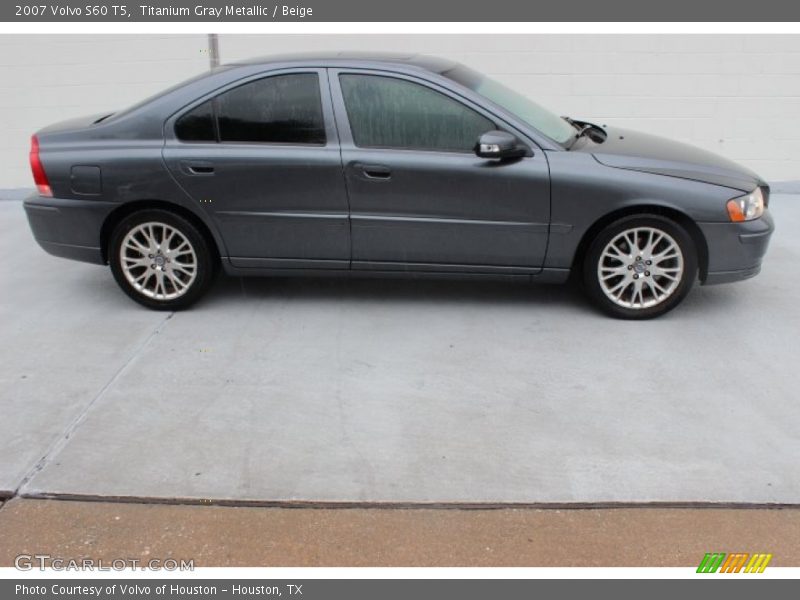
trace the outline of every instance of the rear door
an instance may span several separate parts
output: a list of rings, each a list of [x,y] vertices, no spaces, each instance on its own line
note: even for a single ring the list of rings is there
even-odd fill
[[[339,146],[325,69],[291,69],[252,77],[232,84],[222,91],[199,100],[167,121],[163,156],[173,176],[201,209],[207,211],[222,233],[233,266],[263,268],[349,268],[350,248],[348,201],[342,173]]]
[[[532,145],[532,156],[517,160],[500,162],[478,158],[472,151],[479,135],[487,130],[510,129],[485,109],[432,82],[401,74],[353,69],[330,69],[333,98],[342,146],[342,157],[350,202],[353,269],[414,270],[535,273],[541,269],[546,251],[550,210],[549,168],[544,153]]]

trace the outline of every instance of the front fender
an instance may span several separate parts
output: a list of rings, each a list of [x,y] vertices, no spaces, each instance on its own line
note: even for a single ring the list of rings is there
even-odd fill
[[[639,208],[644,212],[662,212],[679,216],[693,222],[727,222],[726,201],[741,194],[740,190],[703,182],[656,174],[613,168],[600,163],[590,154],[560,152],[549,153],[551,177],[551,228],[545,267],[556,268],[570,268],[584,236],[611,214],[630,214]]]

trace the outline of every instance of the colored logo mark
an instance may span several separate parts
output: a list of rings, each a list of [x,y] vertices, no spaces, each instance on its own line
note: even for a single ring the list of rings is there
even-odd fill
[[[763,573],[773,556],[772,554],[756,553],[758,554],[740,553],[706,553],[699,565],[696,572],[699,573]]]

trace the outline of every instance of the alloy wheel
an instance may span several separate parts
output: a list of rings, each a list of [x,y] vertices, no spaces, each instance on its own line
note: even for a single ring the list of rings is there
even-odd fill
[[[622,308],[638,310],[657,306],[673,295],[681,281],[684,269],[684,258],[680,247],[674,238],[665,231],[652,227],[634,227],[623,231],[614,237],[601,252],[597,267],[597,274],[601,289],[608,299]]]
[[[197,276],[198,260],[193,246],[184,234],[173,226],[160,222],[146,222],[133,227],[123,238],[119,251],[120,266],[125,277],[132,287],[146,297],[157,300],[173,300],[181,297],[191,288]]]

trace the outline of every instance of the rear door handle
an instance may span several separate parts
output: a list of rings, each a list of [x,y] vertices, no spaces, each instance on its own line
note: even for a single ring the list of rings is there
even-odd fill
[[[182,161],[181,164],[182,168],[187,174],[194,175],[213,175],[214,171],[214,167],[213,163],[206,161]]]
[[[391,170],[389,167],[382,165],[374,165],[372,164],[368,165],[359,165],[359,167],[364,176],[368,179],[374,179],[387,180],[391,178]]]

